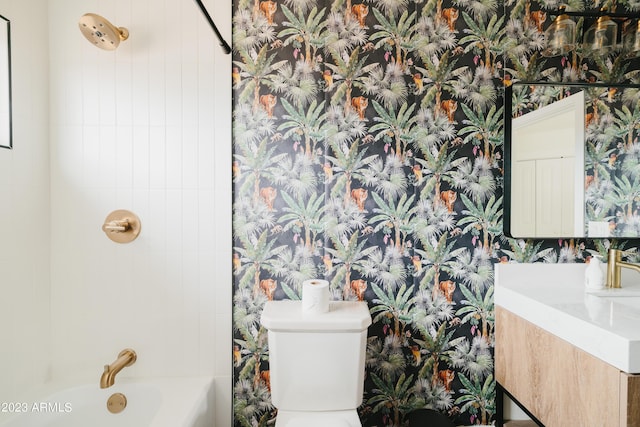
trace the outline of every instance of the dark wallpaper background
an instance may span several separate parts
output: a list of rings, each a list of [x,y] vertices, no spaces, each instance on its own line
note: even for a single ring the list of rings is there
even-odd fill
[[[542,58],[539,53],[544,46],[543,33],[553,20],[550,11],[559,5],[554,1],[438,0],[315,1],[307,0],[234,0],[233,70],[234,90],[234,413],[236,426],[266,426],[277,414],[270,401],[267,333],[258,323],[263,305],[268,299],[299,299],[303,280],[314,278],[330,280],[333,299],[367,300],[374,323],[369,330],[364,401],[360,413],[364,426],[402,426],[409,412],[425,406],[443,412],[458,424],[489,424],[495,417],[493,267],[496,262],[584,262],[593,252],[606,253],[610,240],[511,240],[502,235],[503,189],[503,87],[514,80],[638,81],[635,62],[615,56],[587,60],[577,52],[566,57]],[[598,9],[612,2],[571,2],[578,9]],[[618,1],[618,11],[638,9],[639,3]],[[604,110],[595,126],[606,126]],[[634,139],[624,154],[637,151]],[[622,241],[616,245],[633,248],[633,241]],[[608,154],[595,162],[611,162]],[[638,111],[632,107],[629,114],[638,118]]]

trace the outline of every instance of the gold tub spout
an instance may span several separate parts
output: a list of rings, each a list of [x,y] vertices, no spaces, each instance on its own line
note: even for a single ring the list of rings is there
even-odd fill
[[[116,375],[125,367],[130,366],[137,360],[137,356],[134,350],[130,349],[125,349],[119,353],[117,360],[110,365],[105,365],[103,373],[100,380],[100,387],[104,389],[109,387],[114,384]]]
[[[608,255],[606,283],[606,288],[621,288],[621,271],[623,267],[631,269],[640,272],[640,265],[622,261],[621,256],[625,251],[617,249],[609,249]]]

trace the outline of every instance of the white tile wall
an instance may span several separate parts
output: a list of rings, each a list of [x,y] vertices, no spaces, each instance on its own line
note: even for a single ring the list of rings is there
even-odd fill
[[[46,0],[31,0],[28,5],[18,0],[0,0],[0,14],[10,20],[13,52],[13,112],[14,150],[0,149],[0,402],[16,400],[21,393],[49,378],[50,327],[49,292],[49,224],[48,105],[48,82],[47,45],[41,42],[47,38],[47,13]]]
[[[24,64],[15,90],[24,104],[18,110],[23,120],[13,153],[0,152],[0,221],[12,220],[25,224],[22,232],[0,230],[0,289],[20,305],[0,297],[0,320],[19,324],[19,331],[3,338],[0,361],[19,358],[6,344],[30,344],[36,353],[48,355],[35,372],[40,380],[48,373],[55,380],[97,381],[103,365],[112,361],[124,346],[138,351],[138,362],[123,372],[123,376],[155,376],[216,375],[217,426],[231,426],[231,162],[231,56],[224,55],[194,0],[0,0],[0,10],[6,3],[19,10],[16,27],[35,31],[18,51]],[[101,51],[84,40],[76,24],[81,15],[88,12],[99,13],[118,26],[127,27],[132,35],[114,52]],[[109,241],[100,229],[108,212],[121,208],[133,210],[142,220],[142,233],[134,243],[121,245]],[[204,1],[228,41],[231,34],[231,2]],[[21,378],[36,361],[25,360],[23,370],[0,372],[4,384],[5,373]],[[38,14],[41,26],[26,20],[26,12]],[[25,233],[16,248],[6,243]],[[24,325],[14,321],[21,316],[31,319]],[[9,209],[4,200],[18,206]]]

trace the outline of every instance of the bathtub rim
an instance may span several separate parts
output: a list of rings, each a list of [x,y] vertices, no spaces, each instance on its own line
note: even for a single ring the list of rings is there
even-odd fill
[[[117,379],[115,385],[104,390],[118,391],[118,384],[125,386],[140,384],[159,387],[163,398],[163,402],[153,418],[151,427],[166,427],[212,425],[215,421],[215,379],[213,375],[200,375],[200,376],[162,377],[132,377]],[[95,382],[63,381],[48,382],[33,388],[27,392],[22,393],[14,400],[18,402],[25,402],[29,403],[46,401],[61,392],[79,388],[99,386],[99,377]],[[8,426],[17,419],[29,415],[14,413],[7,416],[0,415],[0,427]],[[205,418],[210,415],[211,419],[207,422]]]

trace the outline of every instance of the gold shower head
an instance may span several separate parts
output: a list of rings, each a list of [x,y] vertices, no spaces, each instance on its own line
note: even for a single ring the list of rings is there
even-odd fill
[[[115,50],[118,46],[120,42],[125,40],[129,37],[129,33],[127,29],[123,27],[117,27],[101,16],[93,13],[87,13],[80,18],[79,27],[82,33],[91,43],[104,50]]]

